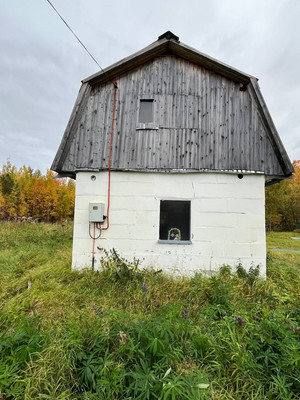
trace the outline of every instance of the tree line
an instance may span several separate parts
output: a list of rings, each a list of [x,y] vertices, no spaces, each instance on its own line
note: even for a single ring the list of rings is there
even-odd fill
[[[266,188],[266,226],[267,230],[284,231],[289,231],[297,229],[300,229],[300,160],[294,160],[293,165],[295,172],[292,179],[286,179],[279,182]]]
[[[55,179],[56,174],[48,169],[46,175],[42,175],[40,171],[24,166],[18,169],[8,161],[2,168],[0,175],[0,220],[36,220],[46,222],[55,222],[73,218],[75,198],[75,184],[73,180],[69,179]]]
[[[69,179],[55,179],[56,174],[49,170],[43,176],[39,170],[34,171],[32,168],[24,166],[18,169],[8,161],[2,168],[0,175],[0,220],[11,220],[23,218],[35,219],[46,222],[54,222],[63,220],[73,218],[75,198],[75,184],[73,180]],[[295,160],[293,164],[295,171],[292,179],[287,179],[266,188],[266,224],[267,230],[288,231],[293,230],[300,227],[300,160]]]

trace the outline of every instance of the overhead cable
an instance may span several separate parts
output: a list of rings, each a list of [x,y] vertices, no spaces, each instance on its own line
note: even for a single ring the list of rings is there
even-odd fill
[[[89,51],[83,43],[75,33],[65,20],[54,6],[51,2],[50,0],[46,0],[56,13],[75,37],[81,45],[93,60],[104,74],[105,72],[98,62],[97,61]]]

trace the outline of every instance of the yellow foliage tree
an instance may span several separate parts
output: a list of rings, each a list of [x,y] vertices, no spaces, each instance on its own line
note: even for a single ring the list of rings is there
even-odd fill
[[[55,179],[55,174],[49,169],[44,177],[39,170],[35,171],[32,168],[24,166],[18,170],[9,162],[3,166],[0,176],[0,219],[14,219],[21,217],[37,219],[41,221],[50,222],[60,221],[69,218],[73,218],[75,191],[75,186],[72,180],[62,179]]]
[[[295,160],[293,164],[295,172],[292,179],[287,179],[271,186],[266,189],[266,225],[268,230],[277,230],[286,231],[293,230],[298,227],[299,229],[300,219],[300,160]]]

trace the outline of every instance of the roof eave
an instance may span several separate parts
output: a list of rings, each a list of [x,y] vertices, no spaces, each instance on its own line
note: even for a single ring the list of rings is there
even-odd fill
[[[267,128],[267,132],[269,133],[269,138],[277,157],[279,164],[280,164],[285,177],[288,178],[292,176],[294,172],[294,169],[283,144],[281,140],[271,116],[268,109],[260,90],[257,80],[251,78],[250,88],[251,88],[256,100],[260,114]]]

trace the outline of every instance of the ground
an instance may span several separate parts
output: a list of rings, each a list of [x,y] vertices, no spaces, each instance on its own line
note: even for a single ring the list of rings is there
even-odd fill
[[[153,271],[139,272],[135,265],[126,262],[115,252],[108,253],[104,261],[105,271],[100,273],[71,271],[72,225],[29,225],[0,224],[0,268],[1,276],[0,299],[0,390],[5,399],[169,399],[279,399],[299,399],[300,387],[300,346],[299,342],[300,324],[300,253],[274,251],[273,248],[300,250],[300,242],[290,237],[300,237],[299,233],[272,233],[267,234],[268,246],[268,276],[266,280],[258,279],[255,267],[248,275],[242,268],[235,274],[226,267],[215,277],[206,280],[199,275],[191,279],[174,279]]]

